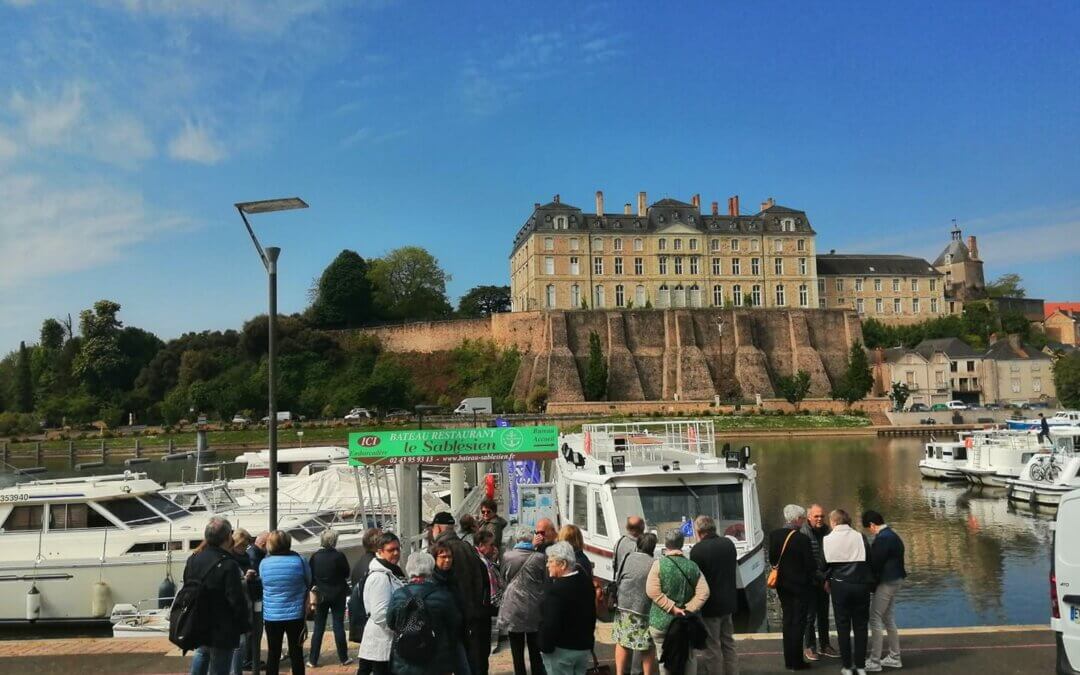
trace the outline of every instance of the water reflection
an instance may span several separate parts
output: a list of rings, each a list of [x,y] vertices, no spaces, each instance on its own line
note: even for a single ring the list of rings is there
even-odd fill
[[[767,528],[780,526],[784,504],[821,502],[827,509],[841,507],[856,515],[869,508],[878,509],[906,540],[909,579],[900,597],[896,616],[903,627],[1046,623],[1047,615],[1046,591],[1049,562],[1051,516],[1014,511],[1001,493],[923,480],[916,466],[924,445],[920,439],[860,437],[821,439],[737,439],[752,446],[758,467],[763,518]]]

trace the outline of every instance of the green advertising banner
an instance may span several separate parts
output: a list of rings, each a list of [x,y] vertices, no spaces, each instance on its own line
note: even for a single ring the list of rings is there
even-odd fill
[[[539,459],[553,458],[557,456],[558,444],[558,429],[554,426],[533,426],[527,427],[477,428],[390,431],[386,432],[356,432],[349,435],[350,464],[354,466],[381,463],[437,463]]]

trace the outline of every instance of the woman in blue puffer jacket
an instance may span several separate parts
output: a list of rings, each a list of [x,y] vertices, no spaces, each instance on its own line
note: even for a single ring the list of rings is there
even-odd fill
[[[266,675],[278,675],[283,636],[287,637],[293,675],[304,675],[305,667],[301,636],[305,627],[305,603],[311,583],[309,568],[301,556],[291,551],[291,537],[287,532],[276,530],[270,534],[267,541],[268,555],[260,562],[259,571],[263,587],[263,615],[268,645]]]

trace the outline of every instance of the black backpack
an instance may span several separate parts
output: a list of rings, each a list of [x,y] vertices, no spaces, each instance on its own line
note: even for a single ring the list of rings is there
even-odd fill
[[[350,622],[349,631],[349,642],[360,643],[362,639],[364,628],[368,618],[368,614],[364,606],[363,597],[364,588],[368,577],[370,573],[367,573],[354,584],[351,593],[348,604]]]
[[[198,578],[186,581],[176,595],[170,611],[169,626],[169,640],[186,652],[209,642],[213,629],[208,610],[209,594],[205,592],[205,579],[226,560],[228,556],[223,556]]]
[[[430,588],[410,596],[397,618],[396,625],[390,627],[396,633],[393,642],[394,653],[407,662],[414,665],[424,665],[430,663],[434,655],[437,643],[437,638],[425,600],[435,588]]]

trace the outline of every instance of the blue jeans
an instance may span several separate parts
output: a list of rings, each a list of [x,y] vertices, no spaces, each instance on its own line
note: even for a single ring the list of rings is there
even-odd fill
[[[195,650],[189,675],[228,675],[232,660],[234,648],[222,648],[203,646]]]
[[[348,660],[348,643],[346,637],[344,619],[346,596],[341,596],[335,599],[319,602],[316,608],[313,630],[311,637],[309,660],[311,664],[318,665],[322,640],[325,632],[327,616],[328,612],[331,613],[334,636],[339,662],[343,663]]]

